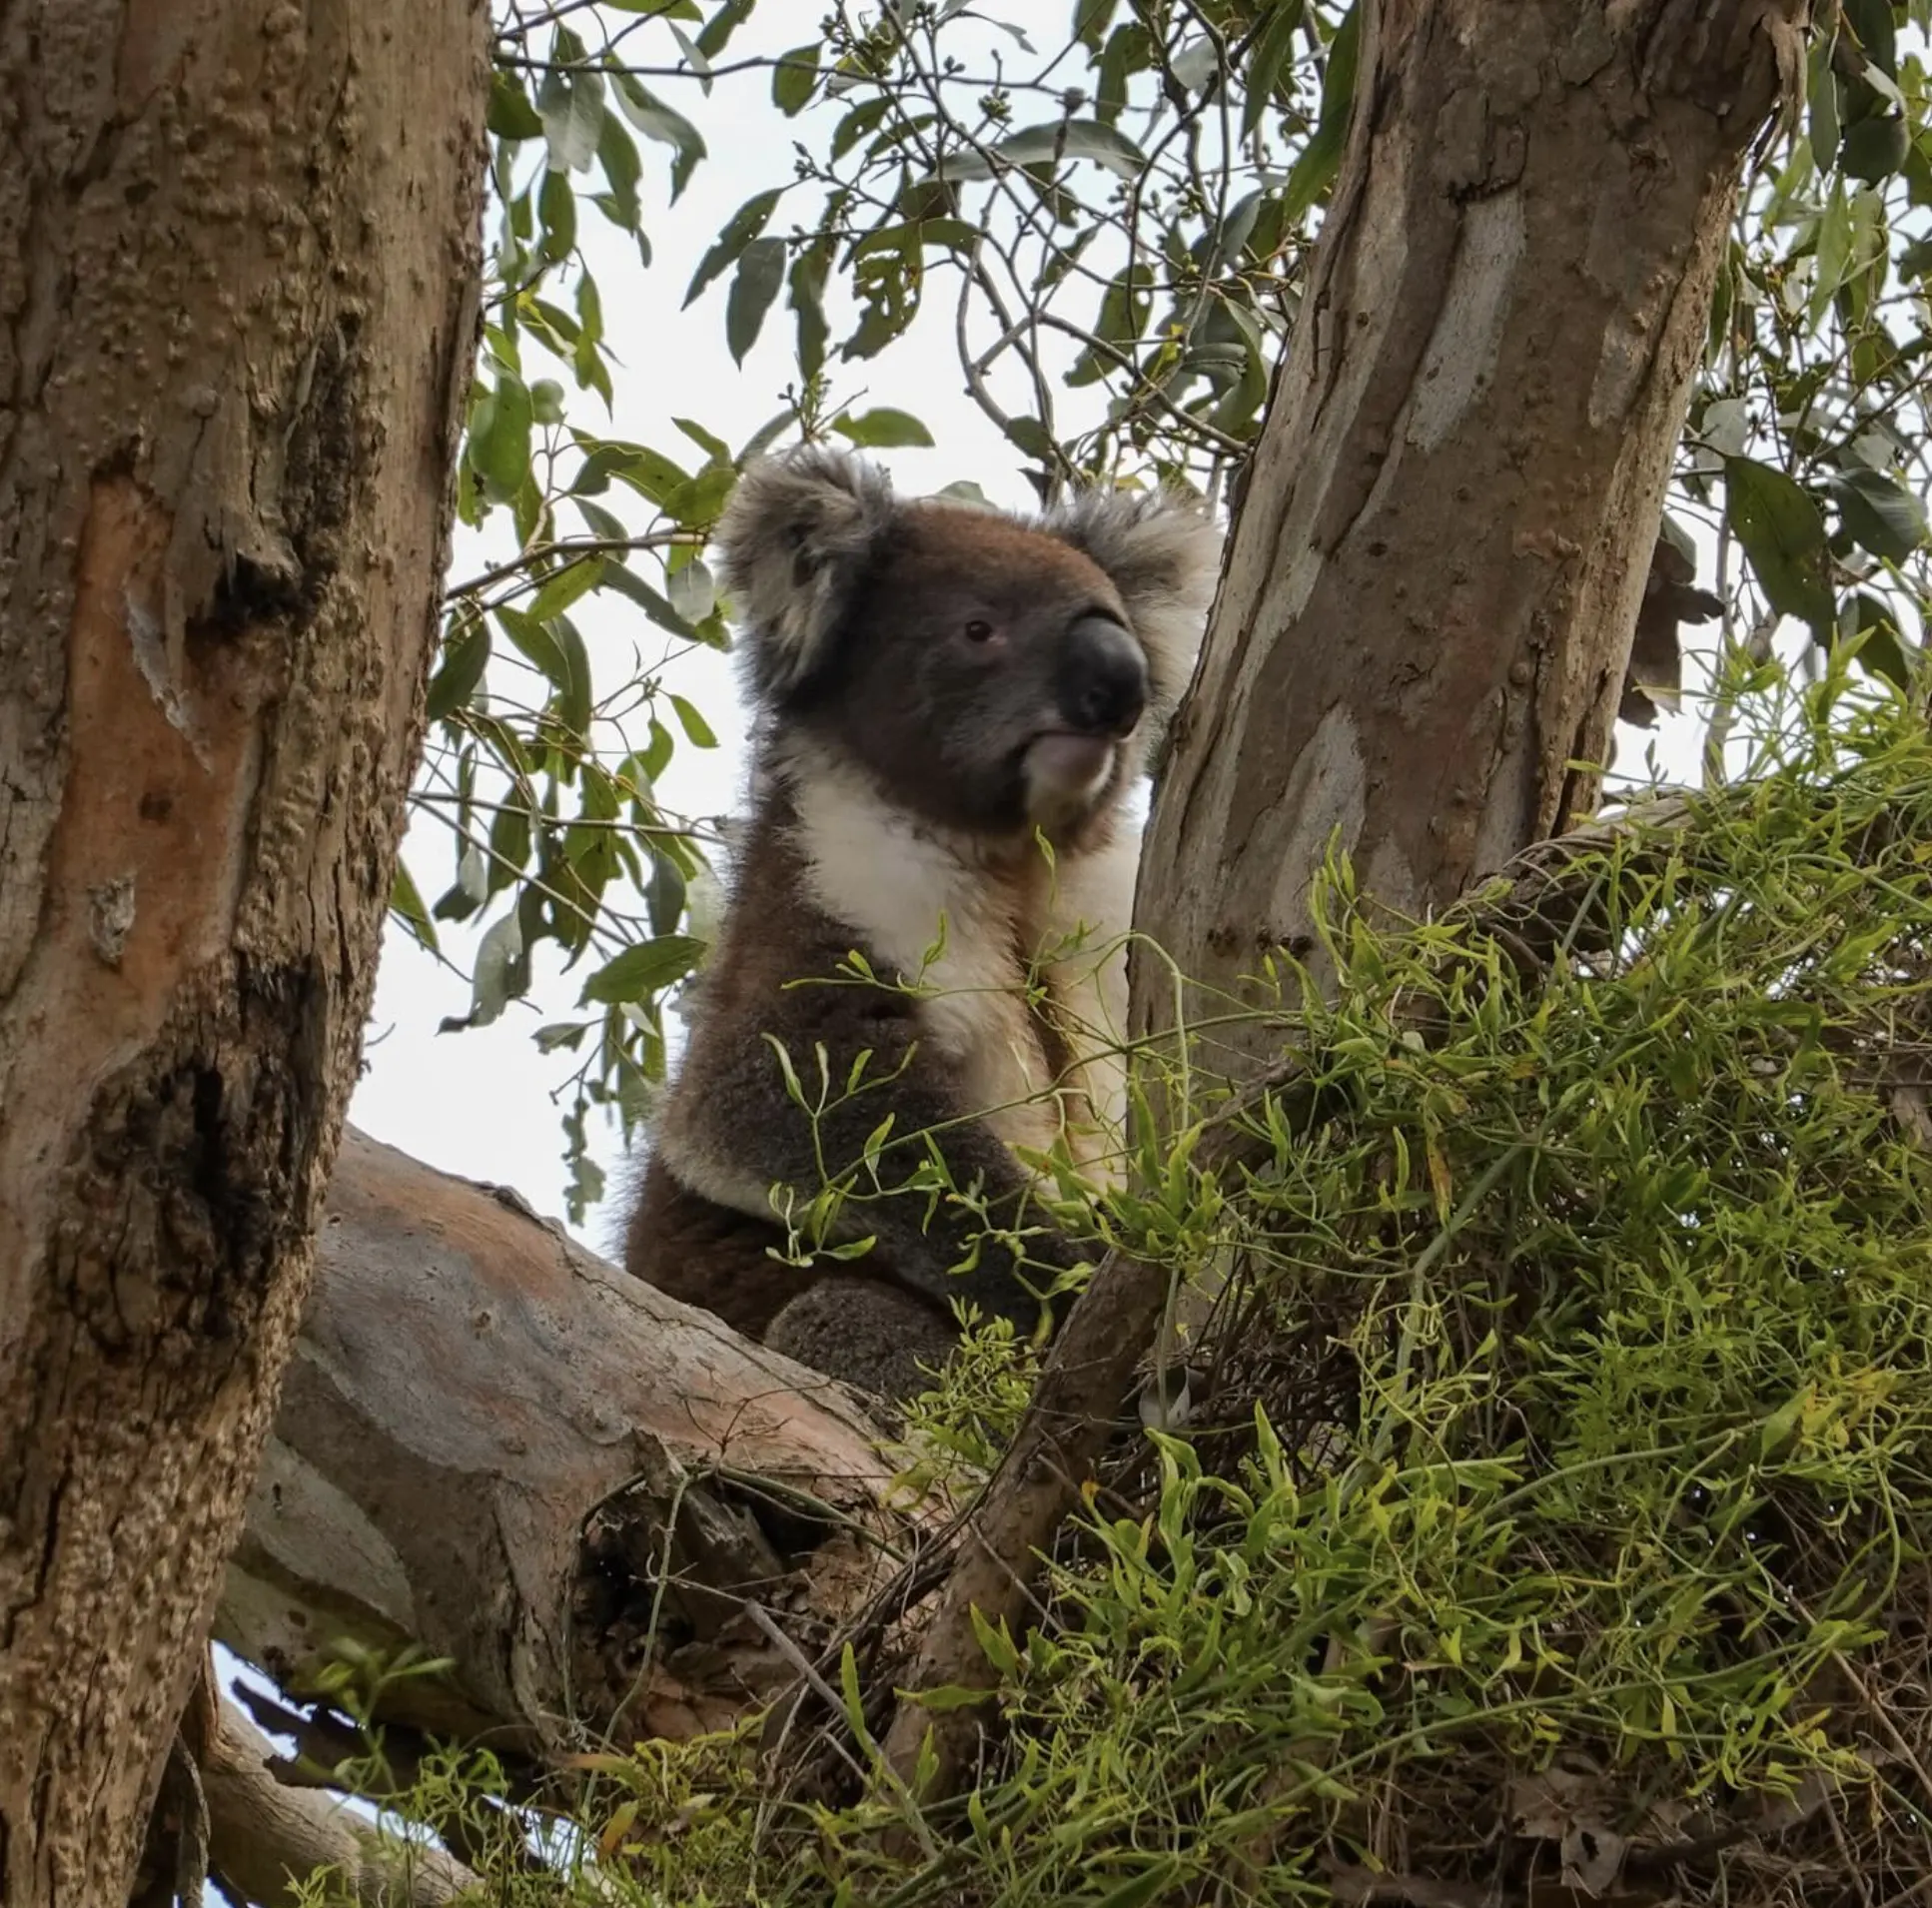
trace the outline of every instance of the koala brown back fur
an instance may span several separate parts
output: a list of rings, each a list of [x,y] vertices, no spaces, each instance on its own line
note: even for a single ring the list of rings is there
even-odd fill
[[[733,872],[731,903],[696,990],[688,1051],[659,1113],[626,1245],[631,1271],[820,1370],[894,1397],[920,1389],[917,1363],[937,1364],[954,1341],[953,1299],[1032,1330],[1046,1285],[1079,1263],[1078,1249],[1031,1208],[1036,1179],[1012,1149],[1056,1143],[1098,1175],[1120,1111],[1126,950],[1139,839],[1122,808],[1189,673],[1214,573],[1215,533],[1193,509],[1168,497],[1094,492],[1035,522],[939,501],[899,502],[878,471],[817,449],[748,469],[719,529],[724,578],[743,625],[750,687],[759,712],[751,821]],[[847,1185],[835,1237],[875,1241],[864,1258],[797,1268],[771,1256],[788,1239],[780,1204],[807,1205],[828,1181]],[[959,1196],[889,1195],[924,1159],[931,1133]],[[1026,1262],[979,1236],[988,1223],[1024,1233]],[[773,1044],[784,1048],[814,1119],[789,1092]]]

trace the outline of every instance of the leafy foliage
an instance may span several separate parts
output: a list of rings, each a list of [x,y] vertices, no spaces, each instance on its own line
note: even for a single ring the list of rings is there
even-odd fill
[[[1802,1877],[1859,1871],[1880,1900],[1923,1882],[1927,1556],[1932,1553],[1932,1130],[1923,1085],[1932,1042],[1932,739],[1903,701],[1859,691],[1843,658],[1803,696],[1769,699],[1754,781],[1648,810],[1442,922],[1398,934],[1373,923],[1338,869],[1324,911],[1337,985],[1309,1006],[1293,1083],[1241,1118],[1247,1145],[1217,1179],[1191,1165],[1170,1197],[1121,1196],[1108,1221],[1130,1240],[1212,1239],[1231,1278],[1198,1353],[1206,1405],[1186,1435],[1133,1438],[1055,1559],[1049,1605],[1024,1636],[983,1628],[999,1734],[975,1793],[925,1820],[878,1762],[871,1697],[895,1667],[857,1637],[818,1718],[825,1750],[785,1794],[748,1733],[594,1755],[570,1847],[491,1870],[504,1902],[1000,1904],[1319,1900],[1375,1887],[1418,1900],[1560,1877],[1572,1892],[1648,1886],[1745,1904],[1807,1898]],[[928,1423],[967,1426],[998,1396],[984,1344]]]
[[[452,586],[421,810],[449,824],[453,878],[429,880],[418,850],[394,900],[400,924],[434,949],[443,923],[490,921],[473,946],[471,1026],[527,996],[541,948],[586,979],[579,1013],[536,1036],[574,1065],[565,1129],[577,1218],[601,1189],[584,1137],[590,1107],[615,1108],[628,1131],[666,1065],[664,1006],[702,952],[720,824],[669,807],[660,791],[678,750],[705,748],[714,724],[666,686],[680,655],[727,643],[726,613],[702,550],[746,456],[803,434],[886,452],[932,442],[917,412],[864,399],[912,331],[949,339],[971,397],[1044,492],[1078,477],[1161,477],[1223,498],[1259,429],[1271,375],[1294,325],[1308,251],[1343,149],[1357,60],[1357,9],[1343,0],[1084,0],[1060,10],[955,0],[827,8],[811,40],[769,0],[615,0],[501,14],[489,121],[494,212],[484,343],[463,454],[462,515],[507,556]],[[1725,644],[1767,654],[1780,617],[1796,619],[1820,648],[1855,640],[1864,667],[1905,679],[1926,589],[1924,357],[1932,166],[1922,1],[1853,0],[1820,13],[1802,122],[1755,162],[1723,269],[1672,509],[1714,549]],[[678,283],[689,324],[719,327],[739,364],[775,326],[788,328],[794,375],[764,426],[739,443],[690,414],[659,444],[620,435],[622,334],[605,312],[635,301],[587,238],[594,225],[635,247],[636,269],[670,273],[653,309],[667,316]],[[644,206],[661,189],[675,204],[717,145],[750,124],[797,139],[696,260],[654,261]],[[624,657],[590,628],[615,610],[635,637]]]

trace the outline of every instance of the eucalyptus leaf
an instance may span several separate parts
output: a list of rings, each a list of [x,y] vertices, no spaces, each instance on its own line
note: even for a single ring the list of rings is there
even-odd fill
[[[830,428],[861,449],[932,448],[935,442],[930,431],[919,419],[904,411],[880,406],[856,417],[846,414],[835,420]]]
[[[1829,632],[1835,605],[1828,577],[1825,527],[1815,500],[1786,473],[1748,459],[1736,458],[1725,462],[1727,519],[1749,558],[1766,598],[1775,610],[1807,621],[1815,632]]]
[[[607,1004],[644,1000],[689,974],[703,950],[703,944],[689,935],[665,934],[625,950],[588,978],[583,989],[583,1001]]]
[[[1921,498],[1887,475],[1868,468],[1844,471],[1833,482],[1833,492],[1845,529],[1862,548],[1892,563],[1902,562],[1926,542],[1928,533],[1927,511]]]

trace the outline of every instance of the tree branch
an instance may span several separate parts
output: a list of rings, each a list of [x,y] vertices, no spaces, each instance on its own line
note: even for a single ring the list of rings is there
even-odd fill
[[[446,1176],[353,1132],[346,1137],[320,1242],[316,1285],[216,1623],[219,1639],[298,1694],[339,1639],[390,1655],[408,1645],[452,1663],[447,1672],[391,1677],[377,1695],[378,1717],[444,1740],[485,1741],[514,1761],[548,1762],[620,1723],[627,1733],[680,1736],[728,1723],[769,1701],[796,1678],[793,1662],[744,1612],[755,1600],[808,1657],[889,1578],[922,1519],[887,1501],[895,1463],[854,1396],[590,1256],[509,1193]]]

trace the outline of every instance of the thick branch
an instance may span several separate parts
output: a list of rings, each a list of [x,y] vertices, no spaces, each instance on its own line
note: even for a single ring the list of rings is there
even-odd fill
[[[399,1678],[385,1694],[389,1722],[542,1759],[610,1729],[679,1735],[731,1721],[790,1682],[795,1670],[745,1606],[754,1598],[808,1654],[888,1575],[915,1526],[883,1504],[893,1462],[876,1451],[883,1434],[846,1392],[599,1261],[532,1217],[516,1197],[446,1176],[353,1132],[345,1139],[319,1249],[317,1281],[217,1621],[219,1639],[296,1690],[307,1665],[341,1637],[384,1651],[412,1643],[455,1664],[445,1676]]]

